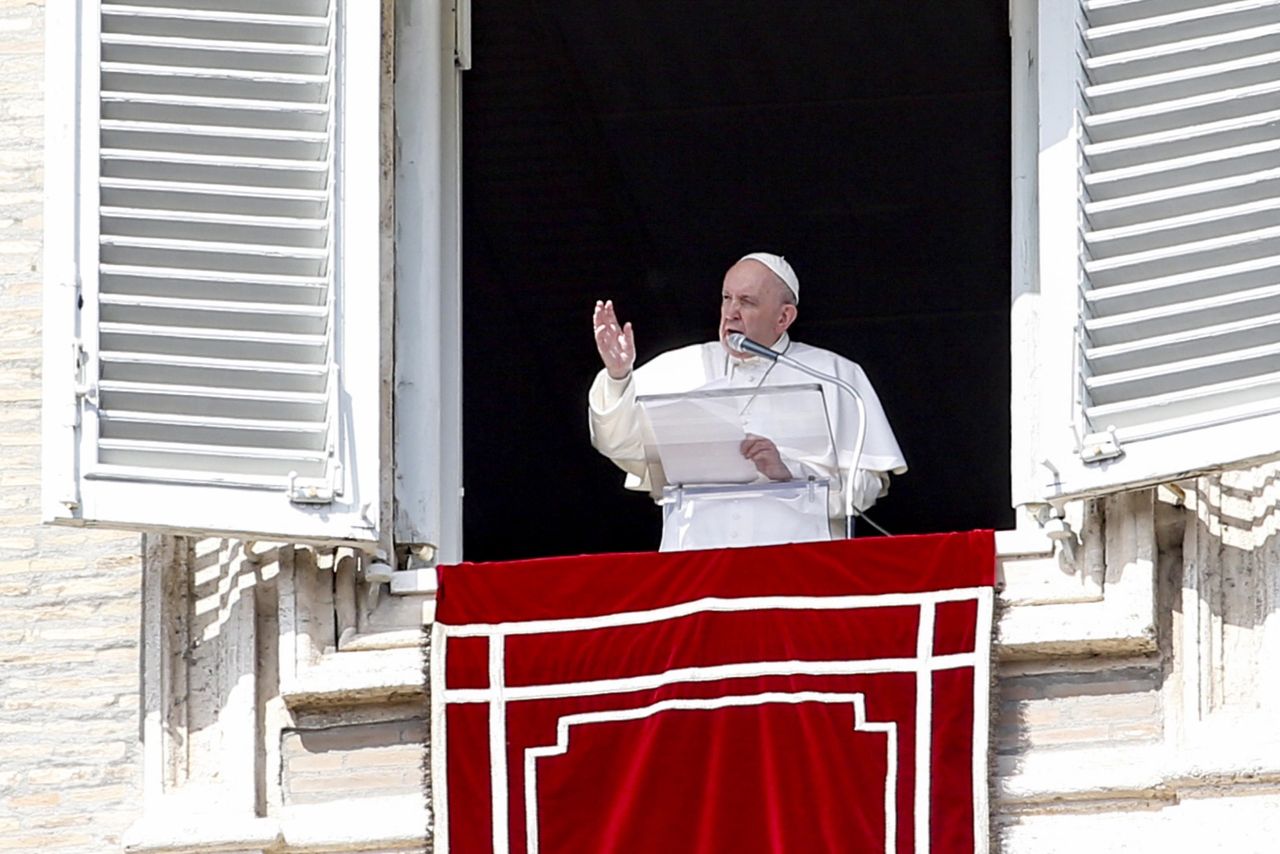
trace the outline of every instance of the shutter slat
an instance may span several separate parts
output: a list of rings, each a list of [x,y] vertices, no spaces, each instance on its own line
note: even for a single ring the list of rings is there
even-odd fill
[[[231,68],[253,67],[247,58],[236,59],[237,54],[262,55],[269,54],[291,59],[307,58],[328,59],[331,51],[327,44],[316,44],[273,43],[265,41],[128,34],[108,31],[103,33],[101,41],[104,46],[113,46],[124,49],[141,47],[140,55],[147,56],[146,49],[163,48],[179,49],[199,53],[212,52],[227,54]]]
[[[1221,88],[1223,79],[1245,83],[1270,81],[1276,78],[1275,64],[1280,64],[1280,51],[1200,65],[1196,65],[1156,74],[1122,78],[1110,82],[1085,86],[1085,96],[1101,113],[1113,108],[1110,104],[1122,105],[1133,102],[1144,103],[1150,100],[1166,100],[1171,96],[1188,96],[1216,91]]]
[[[213,473],[287,477],[292,473],[309,478],[322,475],[329,455],[322,451],[313,451],[213,445],[198,445],[167,441],[155,441],[113,438],[101,440],[99,444],[100,461],[106,465],[140,467],[169,467],[179,462],[187,471],[205,471]]]
[[[296,13],[250,11],[246,9],[209,9],[194,7],[177,8],[165,5],[150,5],[105,3],[101,7],[104,15],[174,19],[180,21],[198,22],[203,21],[322,27],[327,26],[327,20],[321,16],[306,16]]]
[[[125,138],[131,134],[158,144],[172,139],[184,137],[210,137],[244,139],[253,141],[291,143],[299,146],[324,144],[328,142],[329,134],[326,130],[283,129],[266,127],[227,126],[201,124],[197,122],[173,122],[138,120],[114,120],[107,118],[100,123],[105,138],[111,138],[113,132]],[[178,147],[178,151],[186,150]]]
[[[1160,130],[1179,129],[1192,125],[1204,125],[1219,120],[1232,119],[1244,113],[1249,115],[1280,109],[1280,81],[1269,80],[1251,85],[1213,91],[1186,97],[1093,113],[1085,119],[1085,126],[1090,130],[1090,138],[1095,141],[1112,140],[1129,136],[1135,127],[1146,133]]]
[[[111,411],[118,410],[192,416],[214,416],[300,422],[299,427],[314,428],[323,420],[328,400],[324,393],[281,392],[257,389],[201,387],[104,380],[98,385],[103,408],[109,414],[102,426],[108,426]],[[99,438],[110,438],[109,432]]]
[[[1209,353],[1254,346],[1273,340],[1280,329],[1280,315],[1263,315],[1181,329],[1161,334],[1149,330],[1144,337],[1138,324],[1131,324],[1106,334],[1107,330],[1095,330],[1092,337],[1096,340],[1085,352],[1094,370],[1093,375],[1097,375],[1110,357],[1122,356],[1148,364],[1190,358]]]
[[[241,303],[218,303],[200,300],[155,302],[144,298],[117,299],[103,295],[101,316],[104,323],[121,322],[135,325],[190,329],[233,329],[243,332],[259,332],[273,335],[292,334],[323,336],[329,320],[328,312],[322,307],[288,306],[295,311],[263,311],[257,307],[270,304]]]
[[[203,241],[197,238],[138,237],[127,234],[114,234],[102,237],[102,245],[106,248],[137,248],[141,250],[167,250],[177,252],[203,252],[233,256],[272,257],[276,259],[295,260],[299,262],[322,261],[330,257],[326,247],[287,246],[270,243],[231,243],[216,241]]]
[[[185,79],[206,85],[213,81],[231,81],[236,83],[289,84],[323,87],[327,84],[327,76],[319,74],[276,72],[236,68],[154,64],[131,62],[109,61],[99,64],[105,80],[120,77],[130,79],[143,80],[149,77],[157,77],[170,86],[180,86]],[[194,90],[198,94],[207,94],[208,89],[201,88]],[[104,91],[112,90],[111,86],[104,85]],[[235,88],[235,93],[243,92],[242,88]],[[168,92],[173,90],[166,88],[159,91]],[[320,89],[315,89],[316,94],[320,95]]]
[[[192,444],[228,444],[247,445],[260,444],[243,439],[246,434],[260,433],[271,436],[274,443],[284,444],[297,440],[300,448],[322,442],[324,432],[313,427],[301,426],[295,421],[239,418],[220,416],[188,416],[172,413],[139,412],[124,410],[117,410],[102,416],[113,421],[123,429],[138,433],[134,438],[163,438],[164,434],[148,436],[142,435],[149,430],[185,430],[208,437]]]
[[[262,390],[313,393],[324,392],[328,378],[328,368],[323,365],[307,366],[228,358],[210,358],[110,351],[104,351],[101,356],[103,379],[131,382],[148,382],[170,385],[258,388]]]
[[[1249,253],[1258,256],[1270,256],[1280,251],[1276,242],[1280,237],[1280,224],[1240,233],[1230,233],[1184,244],[1108,257],[1084,264],[1086,272],[1099,286],[1122,281],[1124,276],[1137,272],[1145,274],[1166,275],[1187,267],[1205,267]]]
[[[1084,237],[1094,258],[1151,251],[1166,245],[1188,244],[1203,240],[1209,240],[1222,231],[1231,228],[1235,219],[1240,224],[1280,221],[1280,199],[1273,195],[1265,195],[1261,200],[1177,216],[1173,216],[1087,232]],[[1276,188],[1260,187],[1258,192],[1275,194]]]
[[[1242,174],[1261,173],[1280,167],[1280,138],[1256,143],[1198,153],[1187,157],[1164,160],[1144,161],[1128,167],[1102,168],[1096,163],[1082,179],[1088,193],[1087,210],[1107,199],[1167,191],[1194,182],[1206,183],[1233,179]]]
[[[1175,184],[1146,192],[1113,196],[1084,204],[1084,211],[1091,225],[1098,229],[1087,233],[1094,235],[1116,223],[1127,222],[1144,213],[1140,208],[1151,205],[1151,215],[1169,218],[1173,215],[1205,210],[1228,202],[1237,207],[1251,201],[1274,198],[1276,191],[1275,182],[1280,181],[1280,167],[1272,169],[1237,174],[1190,183]]]
[[[1187,156],[1210,150],[1230,134],[1234,134],[1240,142],[1264,142],[1274,138],[1274,129],[1280,122],[1280,111],[1270,111],[1175,128],[1158,130],[1084,145],[1084,155],[1091,159],[1128,154],[1134,163],[1153,158]],[[1129,165],[1130,161],[1116,156],[1117,163],[1111,167]]]
[[[323,300],[328,284],[323,277],[280,275],[250,275],[209,270],[174,267],[149,267],[103,264],[100,269],[100,286],[103,293],[181,298],[190,297],[208,297],[212,292],[225,299],[235,301],[259,301],[318,306]]]
[[[1248,319],[1256,319],[1280,310],[1280,284],[1265,287],[1180,302],[1163,304],[1150,300],[1142,301],[1137,308],[1109,312],[1085,321],[1085,327],[1094,343],[1102,344],[1109,334],[1119,335],[1139,341],[1152,336],[1170,334],[1205,327],[1206,323],[1231,323]],[[1102,348],[1093,347],[1085,350],[1091,360],[1101,358],[1098,354]]]
[[[1188,392],[1217,383],[1248,379],[1260,373],[1280,370],[1280,344],[1273,344],[1209,355],[1175,362],[1164,362],[1156,365],[1087,378],[1085,383],[1095,407],[1115,402],[1132,402],[1135,390],[1145,396]]]
[[[210,195],[240,197],[247,197],[246,206],[258,210],[256,206],[268,200],[291,202],[317,210],[328,201],[328,193],[321,188],[282,186],[268,183],[262,179],[274,177],[265,168],[248,174],[232,172],[231,177],[251,177],[259,182],[252,184],[218,183],[196,183],[191,181],[190,169],[178,164],[170,174],[162,167],[152,167],[151,178],[105,177],[101,184],[104,193],[117,198],[163,198],[163,194],[183,194],[187,196],[203,196]],[[140,168],[144,166],[144,160],[134,159]],[[304,181],[310,176],[302,175]],[[246,167],[232,167],[239,170]]]
[[[292,249],[324,249],[328,239],[328,222],[324,219],[165,209],[103,207],[99,209],[105,227],[110,227],[116,236],[111,240],[116,246],[125,245],[120,238],[171,239],[191,243],[187,236],[197,229],[201,232],[200,244],[217,243],[227,246],[238,245],[256,247],[288,247]]]
[[[247,359],[277,362],[297,362],[311,364],[329,359],[329,342],[327,336],[210,328],[180,327],[169,328],[139,324],[105,322],[100,324],[100,338],[103,350],[158,353],[199,357],[234,357],[238,354]]]
[[[323,193],[330,174],[322,165],[305,160],[272,160],[261,157],[218,156],[187,154],[183,152],[105,149],[102,153],[102,177],[109,179],[137,179],[175,184],[213,184],[217,186],[250,186],[259,188],[302,189]]]
[[[264,215],[166,209],[115,207],[105,205],[100,208],[102,215],[123,222],[134,220],[147,223],[158,222],[176,223],[185,228],[197,223],[206,225],[229,226],[242,226],[248,228],[310,231],[327,228],[327,220],[319,218],[304,218],[273,215]]]
[[[1280,373],[1271,373],[1177,392],[1130,399],[1121,402],[1089,407],[1085,412],[1090,418],[1118,429],[1122,439],[1135,439],[1169,432],[1172,425],[1166,422],[1177,420],[1179,429],[1186,430],[1209,424],[1224,423],[1234,415],[1242,417],[1280,411]]]

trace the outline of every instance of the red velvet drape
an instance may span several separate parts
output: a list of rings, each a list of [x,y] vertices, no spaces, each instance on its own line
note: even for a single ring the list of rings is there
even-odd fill
[[[502,852],[966,852],[986,850],[986,723],[994,549],[990,531],[668,554],[622,554],[443,567],[433,645],[433,695],[437,851]]]

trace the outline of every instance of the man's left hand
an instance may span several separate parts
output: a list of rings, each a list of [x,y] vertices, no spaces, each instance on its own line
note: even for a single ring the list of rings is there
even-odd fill
[[[782,461],[780,454],[774,442],[767,438],[749,433],[740,446],[741,453],[754,464],[759,472],[774,481],[792,480],[792,474]]]

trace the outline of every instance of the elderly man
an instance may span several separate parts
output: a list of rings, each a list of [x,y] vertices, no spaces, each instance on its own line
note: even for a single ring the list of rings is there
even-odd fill
[[[736,332],[818,370],[851,383],[864,399],[867,424],[866,440],[853,485],[855,507],[864,510],[887,492],[889,475],[906,472],[906,464],[876,394],[859,366],[839,355],[792,340],[787,332],[798,317],[798,280],[792,267],[781,256],[756,252],[743,257],[728,270],[723,280],[718,341],[689,346],[664,353],[635,369],[635,339],[631,322],[621,324],[611,300],[596,302],[593,319],[595,341],[603,366],[589,392],[589,420],[593,446],[627,473],[626,488],[651,492],[657,500],[664,484],[655,484],[645,459],[637,395],[690,392],[712,383],[733,389],[811,383],[813,378],[791,367],[732,349],[727,336]],[[754,464],[761,481],[785,481],[818,475],[840,480],[849,476],[857,424],[856,404],[833,384],[822,382],[831,429],[839,454],[839,471],[815,471],[812,463],[785,459],[771,438],[750,435],[742,444],[740,453]],[[830,516],[840,513],[838,501],[832,501]],[[664,548],[673,547],[664,531]],[[787,541],[785,532],[770,541]],[[831,531],[841,530],[832,519]]]

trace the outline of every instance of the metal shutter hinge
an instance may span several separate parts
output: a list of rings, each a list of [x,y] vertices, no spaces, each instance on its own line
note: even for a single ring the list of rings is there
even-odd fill
[[[1117,458],[1125,454],[1113,428],[1108,428],[1105,432],[1088,434],[1084,437],[1080,450],[1080,455],[1083,462],[1088,463],[1095,463]]]
[[[342,464],[334,462],[329,468],[328,477],[318,478],[301,478],[294,472],[290,472],[288,478],[288,494],[291,502],[299,504],[330,504],[341,491],[339,485],[342,481]]]
[[[77,338],[72,341],[74,379],[73,390],[78,402],[81,398],[95,405],[98,403],[98,386],[88,375],[88,356],[81,339]],[[77,414],[76,427],[79,423],[79,418]]]

